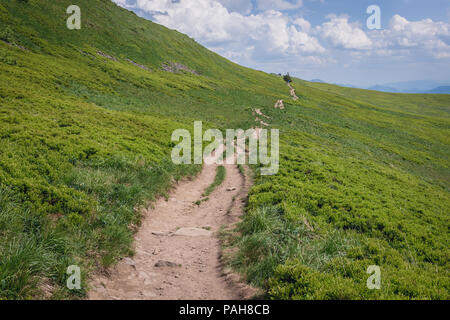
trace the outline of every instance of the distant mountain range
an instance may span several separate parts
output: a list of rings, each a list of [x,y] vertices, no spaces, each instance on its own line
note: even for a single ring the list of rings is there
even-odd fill
[[[450,86],[442,86],[438,87],[434,89],[427,92],[428,93],[445,94],[450,94]]]
[[[418,80],[414,81],[399,82],[389,83],[367,87],[363,87],[346,84],[333,83],[333,84],[345,87],[359,88],[384,92],[401,93],[423,93],[446,94],[450,94],[450,82],[431,81],[425,80]],[[314,79],[310,82],[325,83],[325,81],[318,79]]]
[[[443,81],[418,80],[417,80],[416,81],[396,82],[383,84],[383,86],[393,88],[397,90],[397,92],[414,93],[422,93],[431,91],[438,87],[445,86],[450,86],[450,81],[445,82]]]

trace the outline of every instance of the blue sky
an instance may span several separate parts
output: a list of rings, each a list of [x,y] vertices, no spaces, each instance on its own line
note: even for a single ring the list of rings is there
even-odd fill
[[[141,16],[186,34],[208,48],[239,64],[268,72],[283,73],[287,72],[304,79],[321,79],[329,82],[368,86],[400,81],[423,80],[450,81],[450,0],[444,0],[289,0],[113,0],[119,5],[134,11]],[[370,5],[378,5],[381,11],[381,30],[369,30],[366,23],[370,15],[365,12]]]

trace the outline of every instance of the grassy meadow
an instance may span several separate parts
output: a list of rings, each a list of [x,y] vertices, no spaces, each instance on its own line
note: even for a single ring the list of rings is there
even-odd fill
[[[274,176],[259,176],[259,166],[254,166],[255,184],[251,191],[246,215],[228,244],[237,249],[227,262],[250,282],[265,289],[271,299],[448,299],[450,287],[449,263],[450,191],[450,95],[391,94],[295,80],[293,85],[300,100],[292,101],[283,78],[239,66],[204,48],[187,36],[140,18],[107,0],[77,0],[82,12],[82,30],[67,30],[66,25],[68,1],[0,0],[0,299],[85,298],[90,273],[114,265],[120,257],[131,254],[133,235],[140,223],[140,208],[160,195],[165,195],[174,181],[197,174],[200,166],[176,166],[170,161],[172,131],[181,128],[193,129],[193,121],[202,120],[205,128],[249,128],[257,125],[251,112],[257,107],[267,116],[270,127],[280,129],[280,172]],[[67,267],[75,264],[82,267],[83,284],[80,292],[66,289]],[[370,264],[381,266],[382,290],[367,290],[367,268]],[[174,73],[163,71],[163,64],[180,63],[195,71]],[[284,99],[286,109],[273,108],[278,99]]]

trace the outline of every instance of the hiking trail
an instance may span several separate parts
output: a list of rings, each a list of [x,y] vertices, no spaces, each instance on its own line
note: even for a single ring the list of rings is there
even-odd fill
[[[224,182],[209,196],[209,200],[198,205],[194,203],[201,199],[204,191],[215,179],[217,164],[209,165],[205,164],[201,173],[190,181],[180,181],[170,194],[168,200],[161,198],[154,204],[154,208],[145,210],[141,227],[135,237],[135,256],[123,259],[106,274],[97,275],[92,282],[88,299],[95,300],[103,299],[110,300],[160,300],[210,299],[214,300],[247,299],[259,293],[241,282],[236,281],[238,277],[234,274],[226,274],[223,270],[221,260],[221,248],[218,233],[223,225],[229,226],[239,221],[244,209],[245,202],[251,181],[240,173],[236,165],[225,164],[226,174]]]
[[[288,83],[288,85],[290,89],[290,94],[295,102],[297,100],[299,99],[297,95],[296,94],[295,89],[292,87],[291,83]]]

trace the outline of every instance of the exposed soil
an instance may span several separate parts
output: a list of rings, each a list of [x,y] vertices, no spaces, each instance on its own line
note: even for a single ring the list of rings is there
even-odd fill
[[[270,117],[263,114],[260,109],[255,109],[255,113],[258,114],[258,115],[266,118],[269,119]]]
[[[279,100],[275,103],[274,108],[278,108],[282,110],[285,108],[283,100]]]
[[[288,85],[290,89],[290,94],[292,97],[294,101],[299,99],[297,95],[296,94],[295,90],[289,82]]]
[[[127,61],[132,64],[142,69],[147,71],[152,72],[152,70],[146,66],[135,62],[132,60],[127,58],[126,61]]]
[[[199,74],[198,72],[180,63],[169,62],[162,64],[162,69],[165,71],[173,73],[176,73],[185,72],[197,75]]]
[[[97,51],[97,54],[103,57],[113,61],[118,61],[117,58],[116,58],[101,51]]]
[[[13,43],[11,43],[5,40],[0,40],[1,41],[5,43],[10,46],[19,48],[20,49],[24,51],[30,51],[27,48],[21,45]]]
[[[93,280],[89,298],[94,300],[101,299],[113,300],[132,299],[165,299],[169,300],[186,299],[225,299],[246,299],[258,294],[258,291],[236,281],[236,276],[222,272],[220,242],[218,234],[222,226],[228,226],[236,222],[242,214],[250,182],[242,176],[236,166],[226,164],[226,177],[224,182],[209,196],[209,200],[198,205],[194,203],[202,198],[202,193],[214,181],[217,165],[204,165],[201,174],[191,181],[181,181],[167,199],[159,199],[152,208],[145,210],[142,226],[135,239],[135,257],[125,258],[113,269],[108,271],[109,275],[99,275]]]

